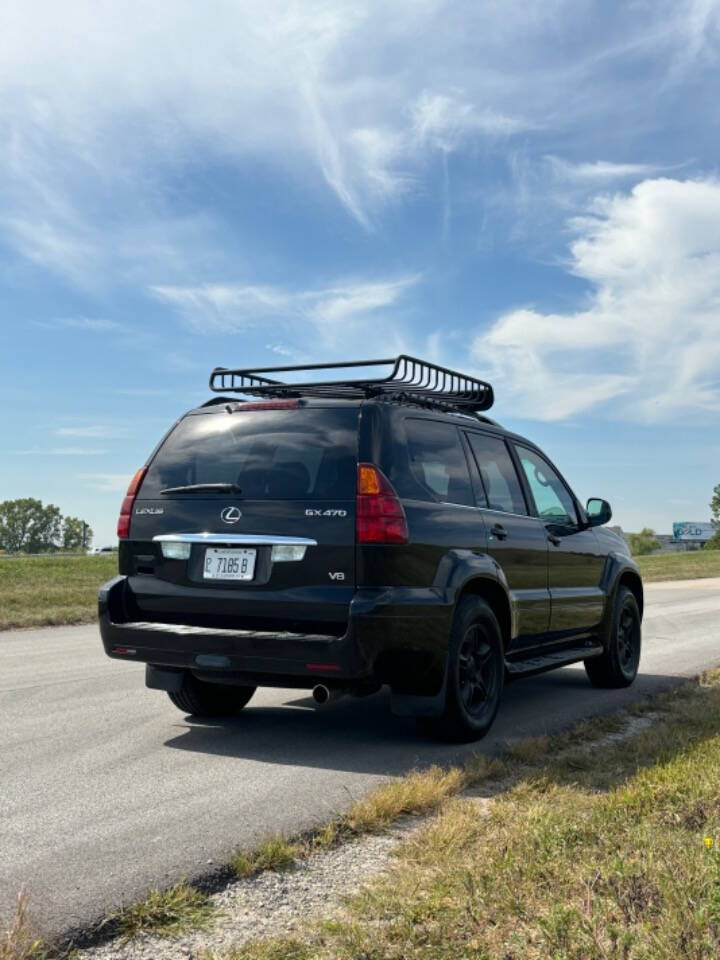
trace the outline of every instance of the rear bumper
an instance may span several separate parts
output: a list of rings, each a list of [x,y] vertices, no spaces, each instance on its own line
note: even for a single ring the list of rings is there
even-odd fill
[[[105,651],[111,658],[139,661],[162,667],[187,670],[211,680],[258,685],[312,687],[319,679],[340,684],[374,680],[390,684],[401,693],[434,693],[442,684],[452,608],[443,592],[433,589],[381,589],[357,590],[350,604],[347,627],[342,635],[216,628],[130,620],[126,611],[134,609],[128,578],[120,576],[106,583],[99,591],[99,627]]]

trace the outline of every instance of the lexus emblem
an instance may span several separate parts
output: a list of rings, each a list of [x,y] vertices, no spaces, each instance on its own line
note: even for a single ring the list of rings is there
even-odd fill
[[[228,506],[222,510],[220,515],[223,522],[230,524],[238,522],[242,515],[241,510],[235,506]]]

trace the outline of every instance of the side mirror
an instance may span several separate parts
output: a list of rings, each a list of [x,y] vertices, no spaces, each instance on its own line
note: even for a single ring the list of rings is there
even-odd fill
[[[587,502],[586,510],[589,527],[600,526],[608,523],[612,517],[612,511],[609,503],[601,498],[590,498]]]

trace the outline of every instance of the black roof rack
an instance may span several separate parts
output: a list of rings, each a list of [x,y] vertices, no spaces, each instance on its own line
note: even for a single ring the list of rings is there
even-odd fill
[[[210,377],[210,390],[219,393],[235,392],[258,397],[316,397],[346,399],[381,396],[397,399],[406,399],[430,405],[473,413],[488,410],[494,402],[493,388],[489,383],[407,355],[388,359],[246,369],[215,368]],[[266,374],[369,367],[392,366],[390,373],[385,376],[321,381],[288,383],[268,378]]]

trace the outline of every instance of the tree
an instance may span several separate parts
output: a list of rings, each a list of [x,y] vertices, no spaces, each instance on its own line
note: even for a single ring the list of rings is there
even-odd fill
[[[23,498],[0,502],[0,545],[9,552],[24,551],[34,553],[58,548],[61,538],[61,527],[62,517],[58,507],[51,504],[43,505],[41,501],[31,498]]]
[[[89,525],[79,518],[69,516],[64,518],[62,529],[62,545],[64,550],[73,551],[84,549],[88,549],[91,545],[93,537],[93,532]]]
[[[720,527],[709,541],[704,544],[703,549],[708,550],[720,550]]]
[[[655,531],[649,528],[644,528],[638,533],[632,533],[628,535],[628,540],[632,555],[648,555],[656,550],[660,549],[660,544],[656,538]]]
[[[720,483],[713,488],[713,495],[710,504],[710,508],[712,515],[712,522],[716,528],[720,528]]]
[[[716,529],[714,536],[706,543],[704,549],[716,549],[720,550],[720,483],[714,487],[712,498],[710,504],[710,508],[712,515],[712,522]]]

